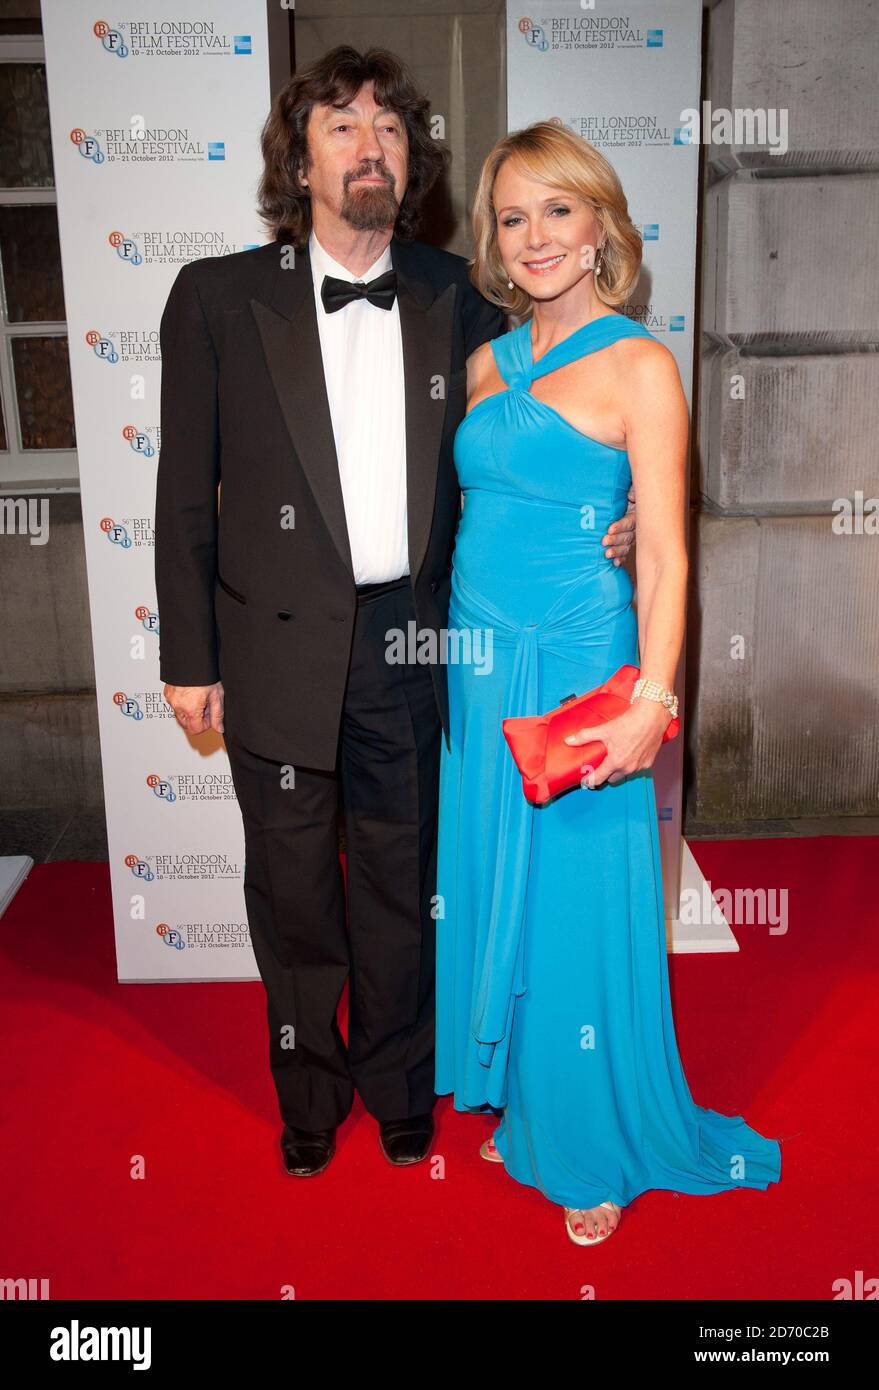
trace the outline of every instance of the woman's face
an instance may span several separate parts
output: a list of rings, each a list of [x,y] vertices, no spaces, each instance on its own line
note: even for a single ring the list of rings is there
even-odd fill
[[[591,277],[598,247],[604,239],[601,223],[590,206],[575,194],[541,183],[520,172],[513,159],[507,158],[495,176],[493,199],[497,222],[498,247],[505,269],[512,280],[533,298],[549,301],[567,292],[585,278]]]

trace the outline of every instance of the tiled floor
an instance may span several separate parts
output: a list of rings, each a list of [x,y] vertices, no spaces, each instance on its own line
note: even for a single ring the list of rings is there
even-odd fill
[[[107,860],[108,854],[104,806],[100,805],[57,808],[33,808],[0,810],[0,856],[29,855],[37,863],[71,860]],[[825,835],[879,835],[879,817],[836,817],[827,819],[805,818],[796,820],[744,821],[713,824],[690,822],[685,823],[685,838],[692,840],[783,838]]]

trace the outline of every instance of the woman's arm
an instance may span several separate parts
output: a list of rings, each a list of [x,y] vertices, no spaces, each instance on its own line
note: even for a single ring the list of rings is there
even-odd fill
[[[636,340],[628,346],[623,373],[626,385],[624,408],[627,447],[638,504],[638,544],[636,554],[638,631],[642,675],[671,690],[675,676],[684,634],[688,564],[686,546],[688,412],[677,366],[671,352],[663,346]],[[599,767],[588,774],[585,784],[594,789],[607,781],[614,783],[652,764],[672,715],[656,701],[638,697],[626,713],[597,728],[585,728],[565,741],[577,745],[599,738],[609,751]]]
[[[688,425],[687,407],[675,359],[667,348],[641,341],[631,363],[626,421],[627,448],[639,507],[638,545],[636,554],[637,606],[642,675],[670,689],[675,678],[684,632],[688,564],[686,545]]]

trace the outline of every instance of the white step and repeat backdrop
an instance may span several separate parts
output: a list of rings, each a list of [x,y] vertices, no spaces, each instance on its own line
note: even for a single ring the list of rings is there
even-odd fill
[[[507,118],[510,131],[540,120],[555,120],[587,140],[609,159],[621,179],[632,218],[644,240],[642,280],[626,310],[674,352],[689,401],[691,397],[694,336],[696,233],[699,152],[694,120],[685,113],[698,111],[700,90],[702,0],[550,0],[507,0]],[[680,888],[683,732],[662,748],[654,766],[667,917],[678,917]],[[683,660],[675,687],[680,695],[683,689]]]
[[[179,266],[191,259],[240,251],[268,239],[254,207],[261,162],[258,136],[271,100],[269,37],[278,63],[284,62],[288,15],[275,0],[134,0],[118,22],[104,20],[91,0],[43,0],[43,22],[85,539],[119,979],[145,981],[259,978],[248,938],[242,886],[243,832],[221,737],[187,738],[163,699],[158,670],[158,632],[153,565],[153,530],[160,399],[159,320]]]

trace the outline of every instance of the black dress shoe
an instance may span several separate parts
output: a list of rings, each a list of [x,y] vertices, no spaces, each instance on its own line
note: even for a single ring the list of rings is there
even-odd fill
[[[280,1143],[286,1170],[288,1174],[301,1177],[315,1176],[327,1168],[335,1152],[335,1128],[314,1132],[310,1132],[287,1125],[283,1130]]]
[[[422,1161],[428,1154],[434,1132],[434,1123],[432,1113],[392,1121],[381,1121],[379,1125],[380,1146],[386,1158],[392,1163],[399,1166],[408,1165]]]

